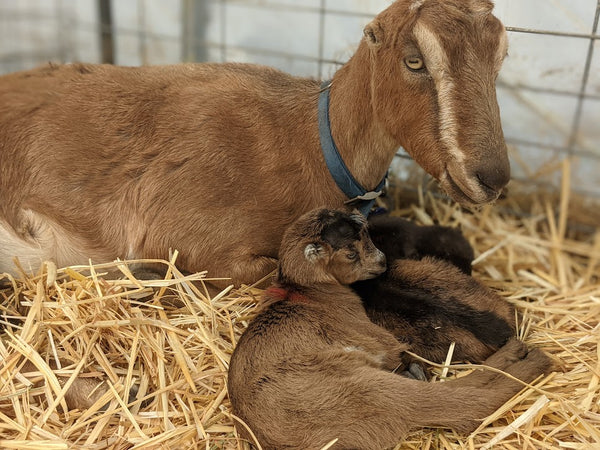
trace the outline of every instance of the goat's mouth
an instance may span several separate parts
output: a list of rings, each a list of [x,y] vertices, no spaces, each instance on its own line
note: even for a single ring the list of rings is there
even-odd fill
[[[447,168],[439,180],[440,187],[454,200],[464,206],[476,206],[486,204],[495,200],[499,197],[501,190],[495,190],[481,183],[479,179],[463,181],[460,176],[454,177]],[[476,187],[472,187],[475,183]]]
[[[386,267],[383,267],[385,268],[368,271],[366,274],[365,273],[361,279],[362,280],[366,280],[375,278],[381,275],[386,271]]]

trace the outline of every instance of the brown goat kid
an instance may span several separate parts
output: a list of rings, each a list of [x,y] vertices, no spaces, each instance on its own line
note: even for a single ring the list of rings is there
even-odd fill
[[[392,334],[369,321],[359,298],[347,284],[358,280],[371,278],[381,272],[383,259],[380,252],[372,244],[361,216],[328,210],[318,210],[304,215],[288,229],[283,238],[277,283],[266,292],[265,307],[251,323],[239,341],[230,361],[228,388],[234,412],[253,432],[263,448],[317,449],[337,439],[333,448],[381,449],[396,445],[410,429],[427,426],[451,427],[467,433],[521,389],[521,384],[503,375],[488,371],[477,371],[462,378],[441,383],[430,383],[403,377],[392,371],[404,369],[403,351],[408,347],[399,343]],[[524,381],[530,381],[551,368],[550,359],[540,350],[528,350],[522,342],[512,340],[484,362],[490,366],[501,369]]]
[[[256,281],[277,266],[275,260],[284,229],[303,213],[320,206],[340,207],[348,199],[331,177],[321,149],[318,114],[320,82],[294,77],[271,68],[240,64],[185,64],[172,66],[135,68],[77,64],[46,67],[0,77],[0,271],[14,272],[12,257],[18,256],[23,266],[35,270],[42,260],[54,260],[59,266],[124,258],[167,258],[169,249],[179,249],[178,266],[187,271],[208,270],[211,276],[231,276],[235,283]],[[495,79],[507,50],[504,26],[491,14],[492,2],[485,0],[397,0],[368,24],[355,54],[334,76],[324,94],[329,94],[327,136],[331,135],[346,166],[365,191],[375,189],[400,145],[456,200],[464,204],[481,204],[495,200],[509,179],[509,166],[495,94]]]

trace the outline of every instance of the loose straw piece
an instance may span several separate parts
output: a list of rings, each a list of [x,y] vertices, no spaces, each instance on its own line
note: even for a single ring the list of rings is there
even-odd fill
[[[440,377],[442,381],[448,376],[449,366],[451,365],[453,357],[454,351],[454,350],[456,343],[452,341],[449,347],[442,371]]]
[[[486,450],[490,449],[499,442],[517,431],[523,425],[535,419],[539,412],[549,403],[549,399],[544,395],[542,395],[522,414],[487,443],[482,448],[482,450]]]

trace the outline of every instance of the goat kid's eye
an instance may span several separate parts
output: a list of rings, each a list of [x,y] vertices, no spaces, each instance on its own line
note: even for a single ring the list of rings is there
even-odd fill
[[[347,258],[351,260],[356,260],[358,257],[358,253],[356,252],[352,252],[347,254]]]
[[[424,69],[425,65],[423,59],[419,57],[406,57],[404,61],[407,67],[412,71],[420,71]]]

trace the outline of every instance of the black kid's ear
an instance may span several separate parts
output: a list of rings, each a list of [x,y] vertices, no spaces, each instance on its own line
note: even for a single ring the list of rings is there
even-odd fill
[[[322,245],[315,243],[311,243],[306,246],[304,250],[304,256],[309,262],[313,263],[325,256],[326,252]]]
[[[383,30],[380,24],[377,20],[374,20],[365,26],[363,32],[366,40],[370,47],[376,47],[380,46],[383,38]]]
[[[367,221],[365,217],[361,214],[359,210],[355,209],[353,209],[351,213],[350,218],[353,222],[362,228],[363,227],[367,225]]]

